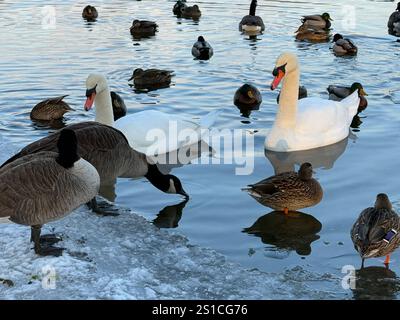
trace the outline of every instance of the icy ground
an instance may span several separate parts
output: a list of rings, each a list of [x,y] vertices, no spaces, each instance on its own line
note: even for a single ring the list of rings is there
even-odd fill
[[[39,257],[35,255],[29,242],[30,231],[27,227],[9,223],[5,224],[0,223],[0,278],[8,281],[0,281],[0,299],[328,299],[337,298],[335,291],[341,280],[330,274],[315,274],[298,267],[275,274],[246,269],[229,261],[222,255],[212,250],[193,245],[183,236],[160,230],[142,217],[126,209],[121,208],[119,217],[98,217],[82,207],[65,218],[47,225],[43,229],[43,233],[54,232],[62,234],[64,240],[56,245],[67,248],[62,257]],[[0,137],[0,163],[5,160],[17,150]]]

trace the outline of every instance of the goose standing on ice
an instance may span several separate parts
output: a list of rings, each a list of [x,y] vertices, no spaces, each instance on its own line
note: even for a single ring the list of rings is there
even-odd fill
[[[14,223],[31,226],[31,240],[34,244],[35,253],[45,256],[50,255],[58,256],[62,254],[63,248],[57,248],[50,245],[61,240],[53,235],[41,236],[41,228],[43,224],[60,219],[96,196],[100,185],[100,177],[95,167],[78,155],[77,137],[72,130],[64,129],[59,134],[57,142],[58,153],[45,151],[24,156],[0,168],[0,217],[8,217]],[[43,243],[51,243],[45,247]]]

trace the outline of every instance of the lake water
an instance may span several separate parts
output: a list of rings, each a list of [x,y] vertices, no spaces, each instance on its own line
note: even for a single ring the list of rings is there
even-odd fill
[[[354,265],[357,270],[362,262],[354,249],[349,235],[351,227],[361,210],[374,204],[376,193],[386,192],[399,210],[400,204],[398,173],[400,106],[400,44],[387,34],[386,21],[395,8],[395,2],[353,1],[350,7],[347,1],[259,1],[257,12],[265,20],[266,32],[255,39],[239,34],[238,23],[249,7],[241,1],[197,1],[203,14],[198,22],[176,18],[172,13],[173,1],[91,1],[99,10],[98,22],[87,23],[82,20],[81,11],[87,2],[55,0],[49,9],[47,1],[1,1],[0,9],[0,134],[20,147],[46,135],[55,129],[31,122],[29,115],[31,108],[45,98],[67,94],[66,100],[76,111],[65,116],[66,124],[94,119],[94,111],[87,113],[82,109],[85,99],[85,79],[92,72],[106,74],[111,88],[123,97],[130,113],[151,109],[197,118],[215,109],[222,110],[215,127],[219,129],[242,129],[254,133],[254,171],[249,175],[235,175],[235,164],[195,164],[172,168],[172,173],[179,177],[191,198],[186,204],[177,196],[162,194],[143,179],[135,180],[119,179],[115,191],[116,204],[127,207],[162,226],[173,226],[170,231],[183,234],[194,244],[215,249],[241,265],[279,274],[296,266],[341,278],[343,265]],[[368,94],[369,107],[362,115],[362,124],[343,142],[321,150],[290,155],[264,154],[265,131],[271,127],[277,110],[276,100],[277,92],[270,91],[271,73],[278,55],[287,50],[296,52],[301,64],[301,83],[307,87],[309,96],[327,97],[326,89],[329,84],[349,85],[354,82],[361,82]],[[285,219],[253,200],[241,188],[274,174],[275,170],[295,168],[304,160],[313,163],[317,177],[324,190],[324,199],[317,206],[303,210],[305,215]],[[334,32],[340,32],[352,38],[360,49],[356,58],[338,58],[331,53],[330,43],[310,44],[293,41],[302,15],[326,12],[332,14]],[[392,257],[391,271],[384,269],[382,259],[367,260],[366,265],[380,268],[369,268],[361,275],[360,290],[354,293],[337,285],[336,297],[351,298],[380,297],[399,298],[400,253],[396,252]],[[176,73],[170,88],[141,93],[135,92],[127,83],[132,71],[136,67],[170,69]],[[243,119],[233,102],[234,92],[245,82],[251,82],[259,88],[264,98],[260,110]],[[155,37],[139,40],[132,39],[128,30],[134,18],[158,21],[159,31]],[[190,48],[200,34],[214,47],[214,58],[204,63],[192,59]],[[42,18],[54,9],[56,14],[55,25]],[[355,13],[354,24],[346,22]],[[378,287],[376,279],[381,279],[383,284]]]

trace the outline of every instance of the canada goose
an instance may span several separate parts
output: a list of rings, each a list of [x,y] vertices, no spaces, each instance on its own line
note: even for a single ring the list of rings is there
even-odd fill
[[[388,26],[388,33],[391,35],[398,37],[400,37],[400,2],[399,2],[395,11],[393,12],[389,18],[387,26]]]
[[[114,120],[117,120],[125,116],[127,112],[127,109],[125,104],[124,101],[121,96],[119,96],[116,92],[112,91],[110,92],[113,110]]]
[[[173,75],[173,71],[164,70],[156,69],[149,69],[145,70],[138,68],[133,71],[132,77],[128,81],[133,80],[135,87],[140,89],[143,88],[147,88],[168,87],[171,82],[171,78]]]
[[[179,0],[174,4],[173,11],[174,15],[177,15],[177,17],[181,17],[182,16],[182,12],[187,5],[186,4],[186,0]]]
[[[333,38],[333,42],[334,42],[333,48],[332,48],[335,54],[340,56],[347,55],[356,55],[358,51],[358,49],[356,45],[349,39],[345,38],[340,34],[335,34]]]
[[[258,110],[260,105],[262,102],[262,97],[260,92],[255,86],[246,83],[239,88],[235,93],[234,98],[234,103],[240,110],[244,116],[249,116],[252,110]]]
[[[308,207],[314,206],[320,202],[323,196],[323,191],[318,181],[312,177],[313,173],[312,165],[309,163],[302,163],[298,172],[287,172],[276,175],[263,180],[255,184],[249,185],[248,188],[244,188],[243,190],[248,192],[253,198],[261,204],[275,210],[282,211],[286,214],[290,211],[294,211]]]
[[[252,0],[250,6],[249,15],[244,16],[239,24],[239,31],[244,32],[254,33],[255,32],[262,32],[265,30],[265,26],[261,17],[256,15],[257,0]]]
[[[200,18],[201,16],[201,12],[198,5],[195,5],[191,6],[185,6],[181,8],[181,13],[182,17],[191,19],[190,18],[195,20]]]
[[[368,100],[364,97],[369,95],[365,92],[365,91],[361,83],[355,82],[350,87],[331,85],[326,89],[329,93],[329,100],[338,101],[340,101],[346,98],[356,91],[358,91],[359,98],[360,100],[358,108],[357,113],[358,114],[365,110],[368,105]]]
[[[141,36],[145,37],[150,36],[154,36],[155,34],[158,30],[158,26],[155,22],[143,20],[139,20],[135,19],[132,23],[132,25],[130,28],[130,32],[134,37]]]
[[[298,100],[305,98],[307,98],[308,94],[307,90],[305,86],[299,86],[299,89]],[[280,96],[280,92],[277,97],[277,102],[279,105]]]
[[[362,265],[364,265],[364,260],[368,258],[386,256],[385,264],[390,264],[390,255],[394,250],[400,246],[400,218],[396,212],[392,209],[392,205],[387,195],[382,193],[377,195],[374,207],[367,208],[362,211],[352,228],[351,233],[351,237],[355,248],[359,253],[362,259]]]
[[[209,60],[213,55],[213,49],[210,44],[206,41],[205,40],[203,36],[199,36],[197,40],[194,44],[192,48],[192,54],[196,59],[203,60]]]
[[[14,223],[31,226],[31,240],[34,244],[35,253],[44,256],[49,255],[58,256],[62,254],[63,248],[56,248],[51,246],[42,246],[43,242],[57,243],[60,239],[53,236],[40,237],[42,224],[62,218],[78,207],[92,199],[96,196],[100,185],[100,177],[94,166],[87,161],[79,157],[77,150],[77,139],[73,130],[63,129],[56,137],[54,149],[58,149],[58,153],[46,151],[25,155],[0,168],[0,217],[8,217]]]
[[[78,151],[82,158],[91,163],[97,170],[100,176],[102,182],[112,177],[133,178],[145,176],[153,186],[166,193],[174,193],[182,195],[187,198],[188,196],[182,187],[180,180],[176,177],[172,175],[163,175],[158,169],[156,165],[149,162],[144,154],[132,149],[122,132],[109,126],[96,122],[82,122],[65,127],[75,132],[78,142]],[[53,151],[57,150],[57,142],[62,131],[56,131],[48,136],[32,143],[25,147],[18,153],[5,162],[2,167],[24,156],[43,151]],[[103,213],[95,207],[95,203],[92,203],[94,212]]]
[[[98,14],[97,10],[94,6],[88,5],[83,9],[82,16],[82,17],[88,21],[94,21],[98,18]]]
[[[54,98],[50,98],[40,102],[34,106],[30,113],[31,119],[38,120],[48,121],[61,119],[66,112],[75,111],[67,103],[63,101],[64,98],[68,96],[68,95],[58,97]]]

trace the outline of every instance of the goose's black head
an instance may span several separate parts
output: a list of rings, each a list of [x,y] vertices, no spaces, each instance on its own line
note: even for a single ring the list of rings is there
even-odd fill
[[[179,194],[183,196],[188,200],[189,196],[183,189],[180,179],[175,176],[170,174],[163,175],[158,169],[157,165],[153,164],[149,164],[147,173],[145,176],[153,186],[166,193]]]
[[[69,129],[63,129],[60,133],[59,138],[57,144],[58,152],[59,154],[56,160],[58,164],[62,166],[67,169],[73,167],[74,163],[80,159],[77,152],[78,146],[77,138],[75,132]]]

